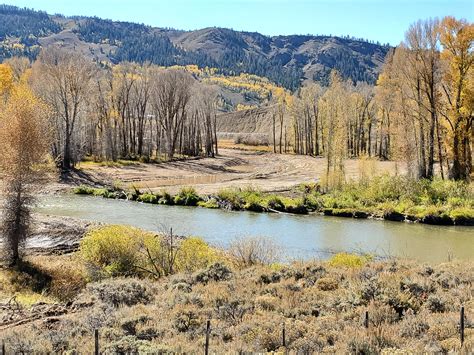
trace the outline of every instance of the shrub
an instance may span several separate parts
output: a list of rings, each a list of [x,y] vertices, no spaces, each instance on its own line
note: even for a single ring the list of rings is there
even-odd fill
[[[274,242],[267,238],[259,237],[249,237],[245,238],[238,238],[231,242],[229,248],[229,253],[240,267],[247,267],[259,264],[264,265],[268,265],[277,261],[279,253],[279,249]]]
[[[198,327],[199,325],[198,319],[199,319],[197,315],[194,311],[190,310],[182,310],[176,314],[174,321],[174,325],[178,332],[186,332],[194,329]]]
[[[163,354],[172,353],[171,349],[167,347],[160,345],[153,344],[148,341],[138,339],[138,337],[127,335],[111,342],[105,345],[105,354]]]
[[[289,213],[300,214],[305,214],[308,212],[305,203],[304,199],[300,198],[293,199],[289,198],[286,198],[282,200],[285,206],[285,211]]]
[[[222,281],[230,279],[232,275],[232,271],[225,265],[221,263],[217,263],[212,265],[206,269],[196,274],[195,278],[196,282],[205,283],[205,284],[211,281]]]
[[[98,297],[103,302],[111,305],[115,307],[118,307],[122,305],[130,306],[138,304],[149,304],[153,298],[153,293],[150,285],[143,280],[120,278],[107,280],[99,283],[90,284],[87,286],[87,290]]]
[[[157,204],[160,197],[152,193],[145,193],[138,196],[137,201],[146,203]]]
[[[363,266],[373,259],[368,255],[362,255],[364,256],[359,255],[344,253],[338,253],[331,258],[328,262],[330,266],[336,267],[359,268]]]
[[[158,203],[158,204],[165,205],[172,205],[174,204],[174,200],[172,196],[166,190],[162,190],[160,194],[161,197],[159,198]]]
[[[450,218],[451,217],[455,224],[460,225],[474,225],[474,210],[471,208],[457,208],[452,210],[449,214]]]
[[[219,259],[217,251],[205,243],[202,239],[194,237],[181,240],[172,235],[157,236],[152,233],[143,231],[133,227],[114,225],[91,230],[83,239],[80,248],[81,255],[85,261],[92,279],[97,279],[110,276],[151,276],[157,278],[181,271],[191,272],[207,267]]]
[[[432,312],[445,312],[446,308],[444,300],[439,297],[439,296],[432,294],[430,296],[429,294],[426,304],[427,308]]]
[[[250,211],[256,212],[260,212],[264,211],[264,207],[262,205],[262,200],[261,196],[257,193],[256,192],[252,192],[247,194],[244,198],[245,202],[243,208]]]
[[[241,209],[244,202],[238,190],[234,189],[223,189],[218,192],[217,196],[220,201],[224,201],[228,204],[227,209],[237,210]]]
[[[198,202],[198,206],[205,208],[216,209],[220,208],[219,207],[219,205],[216,199],[214,198],[209,198],[208,200],[204,201],[200,201]]]
[[[201,238],[194,237],[190,237],[183,240],[180,244],[176,262],[178,271],[192,272],[199,269],[202,269],[217,261],[218,257],[216,250],[204,242]]]
[[[160,248],[154,235],[136,228],[126,226],[113,225],[95,229],[87,233],[80,243],[80,252],[92,272],[98,272],[98,277],[105,276],[128,276],[137,273],[137,265],[142,264],[140,249],[143,245],[148,245],[148,247],[153,249]]]
[[[282,212],[285,211],[285,206],[282,200],[279,196],[275,195],[271,195],[269,196],[268,196],[265,203],[267,207],[267,208]]]
[[[132,185],[129,192],[127,194],[127,199],[131,201],[136,201],[141,194],[140,190],[139,190],[136,186]]]
[[[280,301],[279,298],[269,295],[262,295],[257,297],[256,296],[255,302],[262,310],[269,311],[274,311],[276,310],[278,306]]]
[[[338,287],[338,283],[335,279],[328,277],[325,277],[321,278],[316,281],[316,285],[319,290],[326,291],[332,291],[337,289]]]
[[[81,185],[79,186],[74,188],[73,191],[74,194],[85,195],[91,195],[93,194],[95,189],[89,186],[85,185]]]
[[[110,198],[114,197],[113,191],[110,191],[106,188],[96,188],[98,189],[94,189],[93,194],[94,196],[106,198]]]
[[[195,189],[191,187],[183,187],[175,197],[174,195],[174,203],[177,205],[192,206],[196,206],[201,199],[198,195]]]
[[[241,144],[255,146],[268,146],[269,144],[269,139],[267,134],[253,133],[249,133],[245,134],[238,134],[234,139],[234,143],[237,144]]]
[[[56,258],[52,258],[49,256],[36,256],[31,259],[34,266],[38,268],[40,272],[44,272],[44,274],[49,276],[50,280],[41,291],[42,292],[61,301],[67,302],[74,299],[86,285],[86,274],[82,264],[75,254],[63,255]]]

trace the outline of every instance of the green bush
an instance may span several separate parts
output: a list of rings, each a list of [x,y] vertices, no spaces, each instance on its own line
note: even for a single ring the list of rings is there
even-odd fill
[[[308,211],[303,198],[294,198],[296,199],[288,198],[283,198],[282,201],[284,204],[285,208],[285,212],[289,213],[300,214],[304,214],[308,213]]]
[[[107,188],[98,188],[93,190],[93,195],[98,197],[109,198],[109,196],[112,196],[113,192],[108,190]]]
[[[93,194],[95,189],[86,185],[81,185],[79,186],[74,188],[73,191],[74,194],[85,195],[91,195]]]
[[[269,195],[271,196],[267,196],[265,203],[265,204],[267,208],[282,212],[285,211],[285,206],[281,198],[277,195]]]
[[[219,207],[219,205],[216,199],[214,198],[210,198],[206,201],[200,201],[198,202],[198,206],[205,208],[216,209],[220,208]]]
[[[174,196],[174,202],[176,205],[193,206],[197,206],[198,202],[202,200],[201,199],[194,188],[190,187],[182,187],[178,194]]]
[[[172,205],[174,204],[174,200],[171,194],[169,194],[166,190],[162,190],[164,191],[161,191],[160,196],[161,196],[158,201],[158,204],[165,205]]]
[[[89,186],[83,185],[80,186],[75,188],[74,187],[73,192],[74,194],[85,195],[91,195],[99,197],[110,198],[115,198],[117,194],[113,191],[106,188],[94,188]]]
[[[261,212],[265,210],[265,208],[261,205],[263,204],[263,200],[260,194],[251,192],[253,193],[247,193],[244,197],[245,202],[243,208],[246,210],[256,212]]]
[[[452,210],[449,215],[453,220],[455,224],[462,225],[474,225],[474,210],[470,208],[455,208],[457,209]]]
[[[237,209],[235,210],[241,209],[244,203],[244,202],[239,191],[235,189],[223,189],[218,192],[217,197],[221,200],[229,203],[232,207],[232,209]]]
[[[145,193],[138,196],[137,201],[146,203],[157,204],[160,197],[152,193]]]

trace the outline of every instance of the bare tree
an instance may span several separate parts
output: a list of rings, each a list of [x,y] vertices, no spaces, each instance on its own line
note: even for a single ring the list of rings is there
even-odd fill
[[[175,154],[176,146],[184,123],[188,115],[187,111],[191,93],[191,87],[193,84],[193,78],[187,73],[181,70],[169,69],[156,72],[153,79],[153,84],[151,96],[153,110],[158,123],[162,129],[166,139],[167,151],[168,160],[172,160]]]
[[[76,129],[88,96],[92,79],[96,71],[94,64],[86,58],[76,53],[55,47],[49,47],[40,53],[38,60],[35,64],[35,84],[36,90],[54,110],[55,126],[55,142],[53,146],[53,155],[61,160],[61,165],[64,170],[70,169],[74,162],[74,151],[73,151]]]

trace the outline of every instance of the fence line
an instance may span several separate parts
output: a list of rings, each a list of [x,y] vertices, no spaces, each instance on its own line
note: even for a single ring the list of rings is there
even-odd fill
[[[459,333],[461,348],[463,347],[465,339],[465,307],[461,306],[460,310],[459,327]],[[206,323],[205,338],[205,355],[209,355],[210,340],[211,328],[211,321],[209,318]],[[99,329],[94,329],[94,355],[100,355]],[[286,329],[286,325],[283,321],[281,332],[281,339],[282,347],[287,348]],[[369,329],[369,311],[365,309],[364,316],[364,323],[363,321],[364,328]],[[1,343],[1,355],[6,355],[6,343],[4,338]]]

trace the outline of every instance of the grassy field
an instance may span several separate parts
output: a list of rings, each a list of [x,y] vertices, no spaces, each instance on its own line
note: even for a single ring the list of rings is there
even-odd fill
[[[459,309],[464,305],[469,325],[474,313],[473,288],[474,265],[470,262],[463,263],[453,262],[436,265],[420,265],[404,260],[375,261],[369,256],[338,254],[328,261],[282,264],[274,263],[271,245],[257,239],[236,241],[227,254],[213,249],[196,239],[186,246],[181,242],[174,244],[177,251],[176,268],[160,275],[149,272],[150,259],[141,252],[143,245],[147,245],[155,261],[160,260],[160,249],[153,248],[153,236],[145,232],[118,226],[93,231],[86,237],[78,253],[60,256],[31,256],[23,266],[16,270],[0,270],[0,292],[2,315],[0,327],[8,352],[22,353],[73,352],[93,353],[94,330],[99,329],[101,351],[109,353],[203,352],[207,320],[211,321],[210,352],[268,352],[277,351],[369,354],[469,352],[474,349],[474,330],[468,326],[463,349],[459,339]],[[113,252],[102,248],[107,245],[114,245]],[[368,328],[364,327],[366,311],[368,315]],[[166,262],[157,268],[166,271]],[[161,248],[171,244],[160,241]],[[283,346],[283,326],[285,330],[285,346]]]

